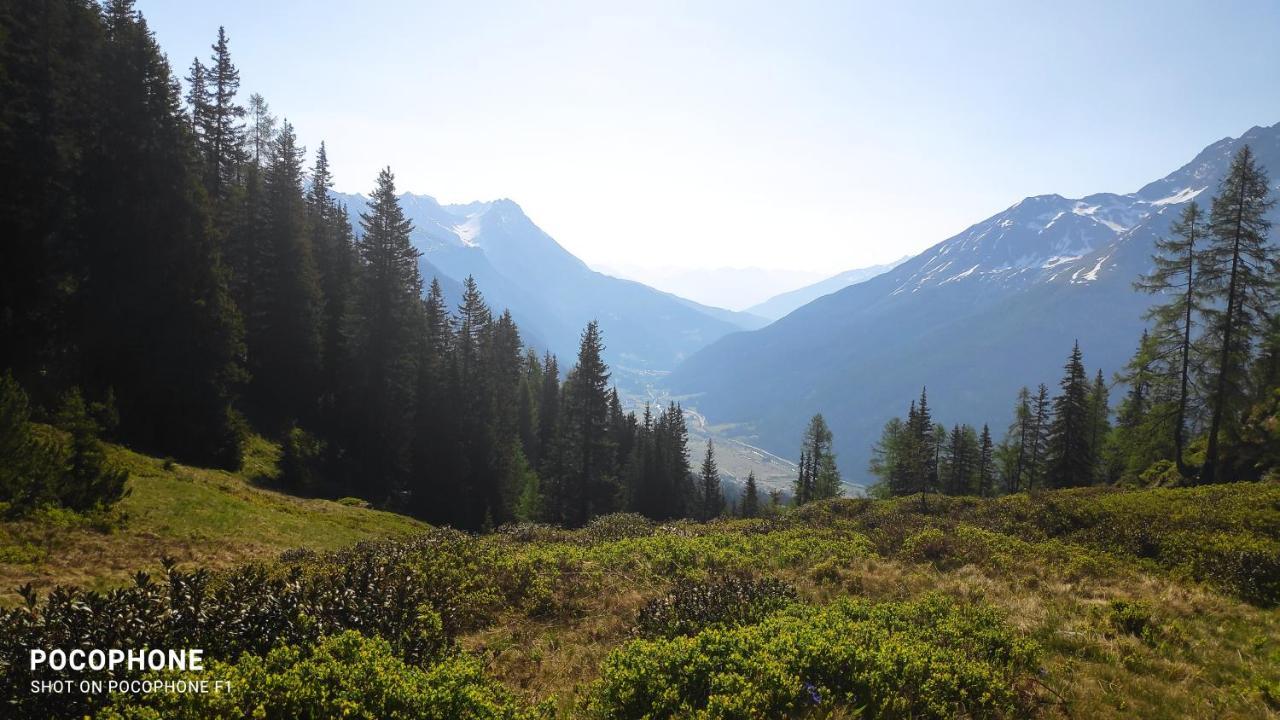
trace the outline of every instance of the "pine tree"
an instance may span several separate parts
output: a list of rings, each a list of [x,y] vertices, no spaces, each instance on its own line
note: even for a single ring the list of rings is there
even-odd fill
[[[1191,474],[1184,457],[1185,436],[1189,413],[1192,366],[1198,346],[1193,340],[1194,315],[1204,312],[1205,289],[1202,278],[1196,269],[1197,259],[1202,252],[1196,245],[1206,234],[1203,212],[1195,202],[1190,202],[1183,211],[1178,221],[1171,226],[1172,237],[1159,238],[1156,242],[1156,254],[1151,257],[1155,269],[1134,284],[1137,289],[1150,293],[1172,295],[1167,302],[1153,306],[1144,317],[1154,322],[1153,352],[1165,360],[1161,363],[1177,379],[1178,395],[1173,428],[1174,459],[1179,472],[1185,477]]]
[[[1051,408],[1047,385],[1040,383],[1033,405],[1033,415],[1030,457],[1027,469],[1027,490],[1039,488],[1045,483],[1046,469],[1045,465],[1049,449],[1049,439],[1051,428],[1050,416]]]
[[[707,447],[699,474],[699,495],[701,501],[699,515],[699,520],[706,521],[716,518],[724,511],[725,499],[722,491],[719,470],[714,455],[714,445],[712,440],[708,439]]]
[[[313,254],[303,187],[303,149],[297,146],[293,127],[286,121],[272,146],[271,161],[265,176],[265,220],[253,277],[256,294],[246,324],[252,387],[259,414],[272,428],[282,427],[287,422],[314,417],[323,351],[324,309],[319,278]]]
[[[201,136],[205,143],[206,180],[208,193],[217,203],[225,200],[236,177],[237,168],[241,160],[243,127],[240,121],[245,115],[245,109],[236,103],[235,97],[239,88],[239,72],[230,59],[229,40],[223,27],[219,27],[217,40],[213,46],[212,64],[207,70],[206,76],[209,84],[209,109],[206,124],[202,130]]]
[[[115,466],[108,461],[105,450],[98,437],[100,430],[98,423],[91,417],[82,396],[77,388],[72,388],[64,396],[55,420],[56,425],[70,436],[69,456],[64,472],[57,482],[55,494],[57,502],[63,507],[82,512],[113,505],[126,495],[127,471]]]
[[[749,518],[753,518],[758,517],[760,513],[757,481],[753,472],[749,472],[745,485],[745,489],[742,502],[741,513],[742,517]]]
[[[1219,467],[1221,436],[1225,427],[1233,429],[1246,398],[1246,373],[1251,355],[1253,342],[1260,332],[1260,320],[1268,315],[1276,298],[1275,283],[1277,261],[1267,239],[1270,227],[1266,214],[1275,202],[1269,198],[1269,182],[1265,170],[1257,165],[1251,148],[1246,145],[1235,156],[1228,174],[1222,181],[1210,213],[1208,242],[1199,256],[1206,306],[1204,313],[1214,359],[1208,404],[1211,413],[1206,454],[1200,477],[1201,482],[1210,483],[1231,477]]]
[[[197,148],[203,146],[203,131],[210,123],[212,101],[208,86],[208,71],[198,58],[194,58],[187,77],[188,91],[185,99],[190,116],[191,130],[191,136]]]
[[[1108,479],[1106,469],[1103,462],[1104,457],[1105,443],[1111,432],[1109,398],[1109,390],[1100,368],[1090,389],[1089,401],[1089,441],[1092,454],[1097,464],[1093,482],[1101,482]]]
[[[551,473],[554,484],[552,501],[562,522],[570,526],[580,526],[595,515],[613,511],[618,493],[613,458],[615,453],[608,436],[609,399],[607,387],[609,372],[602,359],[603,345],[597,322],[591,321],[582,334],[577,363],[566,378],[559,422],[560,433],[556,443],[554,464]]]
[[[984,423],[980,439],[976,491],[980,496],[987,497],[993,493],[994,485],[994,448],[989,426]]]
[[[78,293],[78,330],[82,385],[97,396],[114,386],[120,401],[121,437],[141,448],[174,456],[190,462],[236,468],[240,464],[242,435],[231,405],[243,373],[236,360],[243,355],[241,320],[227,291],[226,278],[210,229],[209,216],[191,168],[189,122],[181,111],[178,87],[148,28],[129,0],[115,0],[103,11],[104,43],[96,89],[98,138],[81,157],[83,187],[95,188],[81,199],[77,213],[79,253],[83,263]]]
[[[1086,485],[1093,481],[1096,469],[1096,462],[1090,436],[1090,429],[1093,414],[1089,403],[1089,384],[1077,341],[1066,365],[1064,376],[1060,383],[1061,393],[1053,400],[1053,419],[1050,427],[1046,479],[1051,487],[1068,487]]]
[[[359,244],[362,267],[358,297],[359,305],[353,324],[357,332],[355,365],[358,373],[354,391],[359,400],[343,406],[361,408],[357,444],[366,486],[362,491],[373,499],[384,500],[404,487],[408,476],[410,427],[414,416],[419,347],[423,334],[421,295],[422,283],[418,268],[419,253],[410,243],[411,224],[397,201],[393,175],[388,167],[380,172],[366,213],[361,213],[362,233]]]

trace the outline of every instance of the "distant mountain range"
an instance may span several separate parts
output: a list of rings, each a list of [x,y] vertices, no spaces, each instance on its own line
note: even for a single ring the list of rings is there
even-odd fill
[[[818,298],[832,293],[854,284],[865,281],[889,271],[908,260],[912,256],[905,256],[891,263],[849,270],[809,285],[776,295],[763,302],[747,308],[744,312],[763,317],[772,321],[780,318]]]
[[[430,196],[404,193],[398,199],[413,225],[412,242],[422,253],[421,270],[427,283],[433,276],[441,278],[450,304],[457,304],[462,279],[473,275],[489,305],[497,311],[510,309],[528,343],[557,353],[566,368],[574,361],[581,331],[592,318],[600,321],[606,345],[605,357],[623,382],[628,374],[671,369],[686,356],[730,332],[761,327],[766,321],[756,316],[707,306],[638,283],[595,272],[533,223],[516,203],[508,199],[443,206]],[[358,213],[367,209],[367,201],[362,195],[335,193],[335,198],[346,205],[359,233]]]
[[[816,299],[760,330],[727,335],[689,358],[667,379],[671,392],[694,396],[689,401],[715,425],[733,424],[747,441],[785,457],[795,457],[807,416],[822,411],[834,431],[839,459],[847,479],[865,479],[869,449],[886,419],[903,413],[925,384],[939,422],[990,423],[997,437],[1004,432],[1019,385],[1056,384],[1073,340],[1079,339],[1090,372],[1099,367],[1110,377],[1134,351],[1151,297],[1134,291],[1130,284],[1149,267],[1155,239],[1165,234],[1185,203],[1196,198],[1207,205],[1237,148],[1248,142],[1275,182],[1280,179],[1280,126],[1252,128],[1240,138],[1227,138],[1211,145],[1178,170],[1127,195],[1102,193],[1076,199],[1053,195],[1030,197],[942,242],[884,274]]]
[[[638,281],[655,288],[710,305],[738,310],[759,304],[776,295],[822,280],[825,273],[755,267],[697,267],[653,266],[628,263],[591,264],[596,269],[606,274]]]

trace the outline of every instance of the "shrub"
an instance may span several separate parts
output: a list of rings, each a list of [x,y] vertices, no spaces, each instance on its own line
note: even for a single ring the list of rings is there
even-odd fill
[[[611,718],[683,717],[707,718],[787,717],[815,709],[822,711],[842,709],[870,717],[909,718],[993,717],[1027,714],[1030,709],[1017,688],[1036,667],[1039,651],[1033,643],[1015,634],[996,612],[984,606],[962,606],[935,594],[916,602],[875,605],[847,600],[822,608],[795,606],[752,626],[707,629],[691,637],[634,640],[611,654],[602,667],[602,677],[594,689],[589,709],[595,716]]]
[[[680,586],[669,594],[650,601],[640,611],[635,629],[636,634],[645,637],[674,637],[682,635],[692,635],[712,627],[731,627],[758,622],[795,601],[796,591],[792,586],[775,579],[754,580],[730,578],[721,581]]]
[[[1150,606],[1143,602],[1121,599],[1114,599],[1109,604],[1105,612],[1104,616],[1109,626],[1117,632],[1153,642],[1157,639],[1159,632],[1159,625]]]
[[[395,719],[480,720],[531,718],[501,685],[486,676],[479,661],[466,655],[452,655],[424,668],[409,665],[397,656],[388,642],[351,631],[324,640],[314,647],[277,646],[264,657],[244,655],[235,663],[211,662],[204,672],[156,675],[163,678],[230,682],[231,691],[202,693],[154,693],[142,696],[116,695],[111,706],[97,714],[101,720],[213,719],[218,720],[239,720],[243,718],[324,718],[353,717]]]
[[[304,429],[294,426],[289,429],[283,440],[280,464],[280,479],[285,488],[294,494],[309,495],[317,495],[325,492],[322,465],[325,448],[324,442]]]

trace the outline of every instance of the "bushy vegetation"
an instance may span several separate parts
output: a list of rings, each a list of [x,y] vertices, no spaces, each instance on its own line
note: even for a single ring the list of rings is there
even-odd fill
[[[636,626],[637,635],[650,638],[670,638],[681,636],[695,635],[704,630],[719,627],[731,627],[758,622],[768,615],[787,606],[796,600],[796,590],[789,585],[773,578],[755,579],[728,578],[720,581],[681,585],[665,596],[652,600],[641,609]]]
[[[126,493],[127,472],[111,463],[99,438],[101,427],[77,388],[69,389],[61,399],[57,412],[51,418],[52,426],[34,424],[28,396],[8,373],[0,375],[0,511],[12,517],[26,515],[41,507],[61,507],[80,512],[103,510],[118,502]],[[109,415],[113,412],[108,404],[97,407],[98,415]]]
[[[767,618],[758,624],[728,629],[709,628],[689,637],[632,641],[611,655],[604,667],[591,707],[602,718],[688,717],[704,718],[792,716],[812,708],[855,708],[872,717],[899,718],[1000,717],[1017,714],[1026,707],[1018,686],[1037,668],[1038,648],[1009,628],[996,612],[981,606],[963,607],[936,595],[915,602],[876,604],[848,601],[821,608],[799,608]]]
[[[1269,688],[1280,682],[1280,621],[1273,594],[1249,605],[1217,591],[1237,589],[1178,561],[1151,555],[1127,539],[1135,527],[1151,526],[1154,533],[1234,533],[1256,544],[1274,543],[1280,531],[1276,484],[1237,484],[1235,503],[1213,495],[1225,487],[1127,491],[1084,489],[991,499],[930,497],[926,512],[915,499],[816,501],[773,518],[658,524],[638,516],[605,516],[576,531],[526,523],[481,536],[442,530],[325,553],[302,549],[223,573],[179,569],[105,593],[62,588],[10,610],[3,618],[4,693],[16,716],[237,717],[260,711],[270,718],[343,707],[359,717],[391,716],[404,706],[429,716],[508,717],[533,712],[559,717],[693,717],[860,716],[864,717],[1183,716],[1214,708],[1213,715],[1247,717],[1266,712]],[[205,648],[212,665],[201,677],[237,679],[243,691],[220,696],[85,698],[23,693],[25,647],[165,645]],[[1166,508],[1162,527],[1150,513]]]
[[[156,679],[228,681],[232,690],[223,693],[151,694],[142,697],[116,696],[113,705],[97,713],[99,720],[238,720],[245,718],[319,718],[360,717],[390,720],[517,720],[535,715],[520,707],[505,689],[486,675],[480,662],[469,656],[452,654],[428,663],[406,663],[388,642],[349,631],[308,646],[281,645],[262,657],[247,654],[234,663],[214,662],[204,672],[157,675]]]

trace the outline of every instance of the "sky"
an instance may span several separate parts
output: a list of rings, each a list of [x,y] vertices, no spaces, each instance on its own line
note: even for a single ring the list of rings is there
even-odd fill
[[[563,246],[594,266],[632,269],[756,267],[822,276],[919,252],[1031,194],[1129,192],[1176,169],[1212,141],[1280,121],[1280,3],[1270,2],[788,2],[384,2],[222,0],[216,3],[139,0],[138,4],[180,77],[196,55],[207,60],[219,24],[227,28],[243,94],[260,92],[312,150],[324,139],[340,191],[368,193],[381,166],[392,166],[399,189],[432,195],[446,203],[510,197]]]

